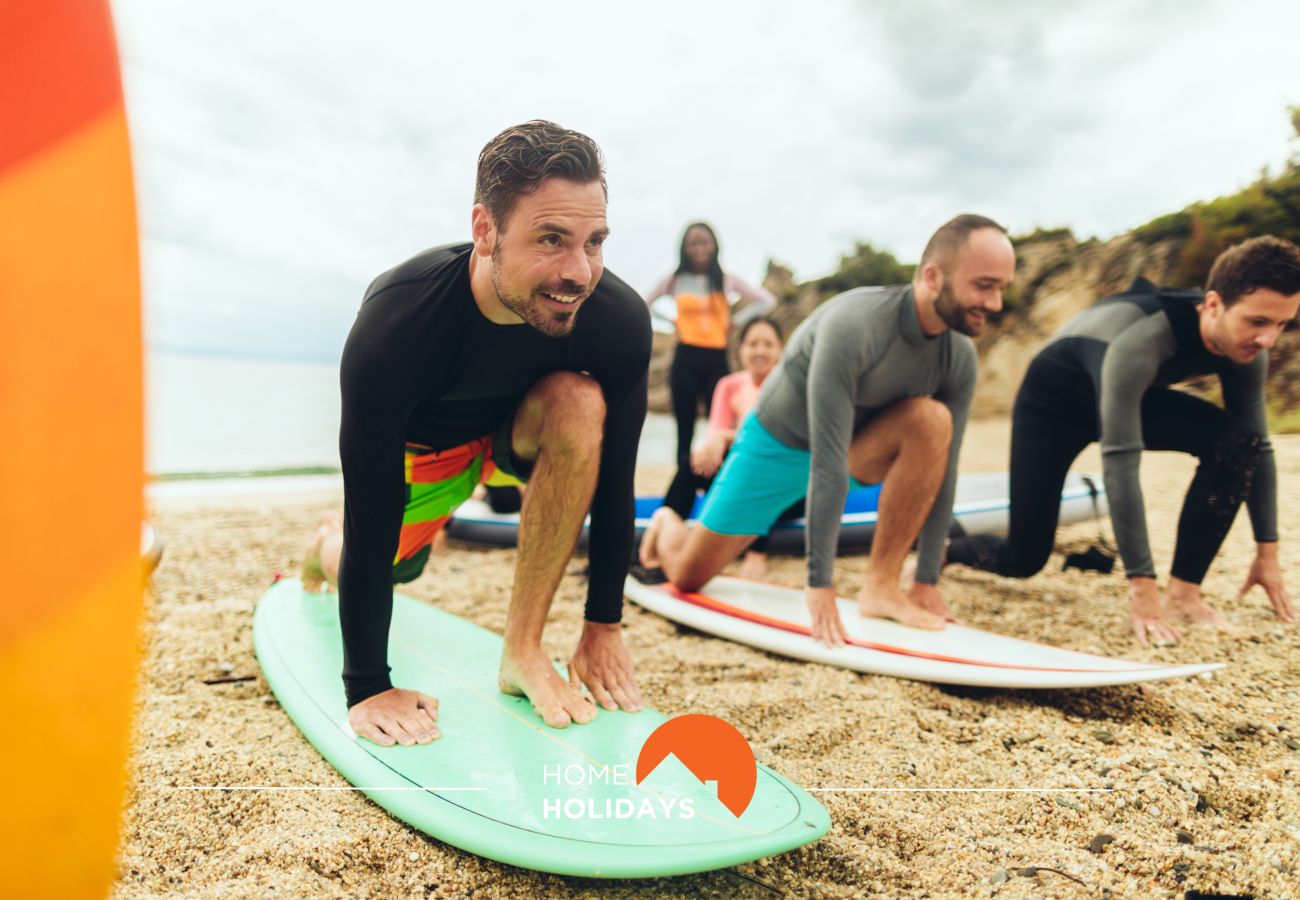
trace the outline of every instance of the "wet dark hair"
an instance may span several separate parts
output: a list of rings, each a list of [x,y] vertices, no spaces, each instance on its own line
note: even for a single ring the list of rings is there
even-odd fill
[[[1207,278],[1206,291],[1216,291],[1222,298],[1225,307],[1230,307],[1243,297],[1259,289],[1273,290],[1285,296],[1300,293],[1300,246],[1270,234],[1245,241],[1226,250],[1217,257]]]
[[[724,285],[724,275],[719,263],[720,247],[717,237],[711,226],[702,221],[690,223],[683,232],[679,254],[679,265],[674,273],[674,277],[686,274],[693,274],[695,271],[687,255],[686,249],[687,237],[693,229],[702,229],[708,233],[714,244],[714,254],[706,269],[706,273],[711,290],[720,292],[725,290]]]
[[[947,269],[956,254],[966,242],[972,232],[986,228],[996,229],[1005,235],[1008,229],[992,219],[981,215],[968,213],[958,215],[941,226],[930,238],[922,254],[920,262],[917,268],[918,272],[928,263],[934,262],[942,269]]]
[[[557,177],[581,184],[599,182],[607,199],[608,194],[601,151],[592,138],[544,120],[533,120],[504,130],[485,145],[479,156],[474,201],[483,204],[496,222],[498,230],[503,232],[510,214],[520,198],[535,193],[546,178]]]
[[[784,344],[784,337],[783,332],[779,324],[772,318],[765,316],[759,316],[748,321],[739,332],[738,343],[743,343],[750,330],[755,326],[761,324],[765,324],[772,328],[776,335],[779,342]]]

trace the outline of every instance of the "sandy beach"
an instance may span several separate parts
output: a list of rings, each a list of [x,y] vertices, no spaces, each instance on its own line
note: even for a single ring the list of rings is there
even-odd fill
[[[1255,546],[1242,514],[1205,583],[1207,597],[1234,624],[1234,634],[1191,627],[1179,645],[1146,649],[1135,644],[1126,611],[1124,575],[1061,571],[1060,551],[1083,550],[1097,537],[1096,524],[1077,525],[1058,534],[1058,553],[1039,577],[1020,583],[955,568],[944,576],[946,595],[967,624],[1080,650],[1167,662],[1220,661],[1228,667],[1207,677],[1130,687],[1040,692],[940,687],[791,661],[684,629],[628,604],[623,621],[647,702],[667,715],[702,711],[723,717],[744,732],[760,761],[807,788],[1095,788],[1099,793],[821,793],[834,822],[826,838],[800,850],[728,871],[662,880],[599,882],[534,873],[474,857],[408,828],[357,792],[184,792],[173,788],[198,785],[346,785],[282,712],[260,675],[251,640],[252,612],[276,573],[296,574],[307,533],[322,513],[340,507],[342,497],[327,489],[311,494],[170,497],[154,501],[154,522],[167,544],[144,622],[144,658],[116,896],[515,897],[788,896],[1182,896],[1186,890],[1296,897],[1300,852],[1300,628],[1276,621],[1262,592],[1236,599]],[[454,546],[403,591],[498,632],[504,624],[515,553]],[[1151,453],[1144,456],[1143,481],[1158,569],[1167,571],[1181,498],[1194,466],[1187,456]],[[1283,561],[1293,591],[1300,587],[1300,544],[1288,511],[1300,505],[1300,436],[1277,437]],[[545,645],[554,658],[566,660],[579,631],[585,586],[579,558],[570,565],[553,607]],[[1005,470],[1010,425],[1002,419],[977,421],[968,429],[961,467],[968,473]],[[861,555],[842,558],[836,582],[842,596],[856,592],[866,561]],[[802,559],[776,558],[769,579],[795,588],[803,583]],[[639,490],[660,492],[670,473],[658,466],[639,472]],[[1076,468],[1100,472],[1095,446]],[[205,685],[222,676],[249,680]]]

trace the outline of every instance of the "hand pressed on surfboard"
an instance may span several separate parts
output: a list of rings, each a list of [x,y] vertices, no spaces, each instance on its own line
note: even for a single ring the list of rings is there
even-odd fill
[[[841,647],[845,645],[847,637],[838,609],[834,588],[808,587],[806,591],[807,606],[811,617],[811,633],[813,638],[831,648]]]
[[[621,626],[617,623],[608,624],[586,621],[581,639],[568,666],[569,682],[577,690],[584,684],[598,704],[607,710],[623,709],[632,713],[641,709],[642,702],[636,682],[634,669],[621,634]]]
[[[382,746],[427,744],[441,735],[435,721],[438,714],[438,700],[419,691],[391,688],[357,703],[348,710],[348,722],[354,733]]]
[[[528,698],[535,712],[550,727],[563,728],[574,722],[586,724],[596,717],[596,708],[592,700],[562,678],[540,647],[530,646],[513,649],[507,645],[502,654],[498,677],[499,689],[504,693]]]

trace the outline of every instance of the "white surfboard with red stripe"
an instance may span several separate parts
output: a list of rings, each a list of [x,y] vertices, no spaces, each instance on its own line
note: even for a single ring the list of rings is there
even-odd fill
[[[957,685],[1015,688],[1076,688],[1126,684],[1190,676],[1223,668],[1220,663],[1174,665],[1156,664],[1082,653],[953,624],[938,632],[907,627],[888,620],[860,617],[854,602],[840,598],[840,614],[851,643],[833,650],[812,639],[803,591],[739,579],[718,576],[697,593],[684,593],[669,585],[646,586],[629,576],[625,588],[626,596],[644,608],[697,630],[792,658],[840,666],[862,672]]]

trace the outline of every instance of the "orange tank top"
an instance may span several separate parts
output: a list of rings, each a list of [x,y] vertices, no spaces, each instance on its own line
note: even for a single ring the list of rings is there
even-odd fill
[[[730,322],[730,305],[725,294],[717,290],[705,296],[688,292],[675,294],[677,314],[676,323],[679,341],[687,345],[711,348],[726,348]]]

